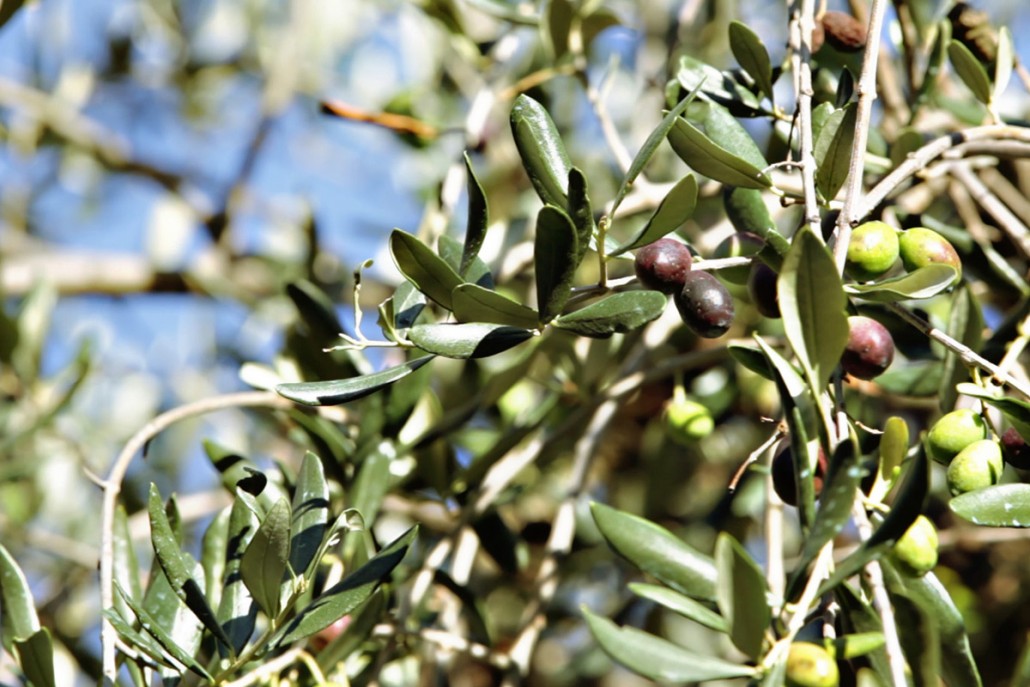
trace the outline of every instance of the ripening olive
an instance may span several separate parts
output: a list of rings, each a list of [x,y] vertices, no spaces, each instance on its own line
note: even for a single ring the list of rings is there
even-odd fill
[[[946,477],[950,492],[955,496],[996,484],[1001,475],[1004,465],[1000,444],[996,441],[989,439],[982,439],[972,443],[960,451],[951,461],[947,468]]]
[[[869,221],[855,228],[852,232],[846,256],[846,267],[848,274],[859,281],[866,281],[883,275],[895,264],[899,256],[899,241],[896,230],[886,223],[879,221]]]
[[[736,257],[751,257],[757,254],[765,244],[762,238],[752,232],[736,232],[720,242],[713,252],[713,257],[718,259]],[[747,282],[750,268],[747,264],[740,266],[719,270],[719,276],[727,283],[744,286]]]
[[[796,507],[798,503],[797,492],[797,485],[795,475],[795,464],[792,450],[789,443],[774,456],[771,467],[773,485],[777,494],[784,503]],[[813,476],[813,485],[814,493],[818,496],[822,489],[824,476],[828,469],[828,463],[826,455],[821,446],[818,452],[816,472]]]
[[[747,286],[749,295],[759,312],[766,317],[775,318],[781,317],[778,299],[777,286],[778,274],[771,268],[762,262],[754,261],[751,265]]]
[[[708,408],[697,401],[682,396],[673,398],[666,407],[663,415],[667,432],[672,439],[684,445],[690,445],[707,436],[713,431],[715,425],[714,420]]]
[[[819,645],[807,642],[795,642],[790,645],[787,659],[785,677],[787,687],[838,687],[840,680],[838,667],[835,660],[826,649]]]
[[[849,330],[849,338],[841,360],[842,369],[853,377],[868,380],[877,377],[889,367],[893,360],[895,349],[893,339],[889,331],[878,321],[862,316],[852,316],[848,318]]]
[[[1002,435],[1001,440],[1005,461],[1017,469],[1026,470],[1030,469],[1030,447],[1022,435],[1014,428],[1010,427]]]
[[[635,272],[642,285],[649,289],[671,294],[681,289],[692,264],[692,257],[688,248],[685,244],[670,238],[662,238],[639,249],[635,255]]]
[[[727,332],[732,325],[735,312],[732,298],[725,286],[709,273],[701,271],[692,271],[687,276],[682,288],[674,294],[674,301],[682,319],[693,332],[704,338],[718,338]]]
[[[922,227],[915,227],[902,232],[899,241],[899,253],[906,271],[913,271],[921,267],[936,263],[946,264],[955,268],[959,276],[961,276],[962,266],[960,258],[951,243],[938,233],[930,229]]]
[[[914,576],[921,576],[932,570],[936,566],[938,558],[938,535],[933,522],[923,515],[919,515],[908,529],[897,541],[892,548],[890,556],[893,561],[901,571]]]
[[[962,450],[974,442],[986,438],[987,434],[986,424],[979,414],[969,409],[958,409],[946,414],[937,421],[930,430],[927,436],[927,445],[930,456],[935,460],[941,463],[948,464]]]

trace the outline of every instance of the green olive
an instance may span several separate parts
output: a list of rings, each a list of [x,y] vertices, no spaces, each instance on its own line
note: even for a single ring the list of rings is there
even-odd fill
[[[665,425],[669,436],[679,443],[686,445],[690,445],[707,436],[713,431],[715,425],[713,417],[707,407],[696,401],[683,397],[674,397],[666,407],[664,414]]]
[[[856,227],[852,232],[848,247],[846,259],[846,269],[853,278],[860,281],[867,281],[883,275],[896,263],[900,253],[897,231],[889,225],[880,221],[871,221]]]
[[[996,440],[982,439],[972,443],[959,452],[949,464],[946,475],[949,489],[954,496],[992,485],[998,482],[1004,466],[1004,462],[1000,445]]]
[[[969,409],[959,409],[946,414],[934,424],[927,436],[927,445],[931,457],[940,463],[947,464],[961,451],[973,442],[987,438],[987,427],[980,415]]]
[[[932,522],[925,515],[919,515],[906,532],[897,540],[891,552],[891,560],[905,573],[916,576],[922,576],[934,568],[938,560],[938,537],[936,529]]]
[[[839,671],[835,660],[825,648],[816,644],[807,642],[794,642],[790,647],[786,664],[786,687],[838,687],[840,680]]]
[[[956,280],[961,276],[962,266],[961,261],[952,244],[937,232],[923,227],[916,227],[902,232],[899,241],[899,253],[906,271],[912,271],[931,264],[940,263],[952,266],[958,273]]]

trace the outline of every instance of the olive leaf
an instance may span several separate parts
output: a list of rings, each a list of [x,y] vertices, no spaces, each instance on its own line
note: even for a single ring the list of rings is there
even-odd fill
[[[937,263],[924,266],[906,274],[866,284],[846,284],[843,289],[848,294],[864,300],[883,303],[891,303],[904,300],[929,298],[942,292],[953,284],[957,273],[953,266]]]
[[[725,633],[729,631],[727,621],[717,612],[712,610],[706,605],[690,597],[664,586],[637,582],[631,582],[628,586],[633,593],[640,597],[654,602],[702,625],[718,632]]]
[[[766,600],[766,583],[763,571],[746,552],[739,542],[730,535],[724,532],[718,535],[715,551],[715,562],[718,570],[717,599],[722,615],[728,621],[730,637],[736,647],[752,659],[761,656],[765,634],[771,622],[771,613]]]
[[[606,337],[616,333],[622,333],[634,330],[660,317],[666,306],[666,297],[657,291],[629,291],[614,294],[574,312],[559,317],[553,322],[554,326],[585,336],[596,337]]]
[[[774,97],[771,61],[767,50],[756,33],[744,24],[738,21],[732,21],[729,27],[729,37],[730,47],[737,61],[741,66],[754,80],[760,91],[772,101]]]
[[[764,171],[768,165],[754,141],[734,117],[721,106],[714,102],[694,103],[688,109],[690,120],[678,117],[668,134],[668,139],[677,155],[695,171],[713,179],[729,185],[760,189],[771,186],[771,180]]]
[[[609,254],[615,256],[651,243],[674,231],[692,216],[697,205],[698,191],[698,184],[693,174],[688,174],[677,182],[668,192],[644,226],[633,238]]]
[[[857,106],[853,103],[841,109],[834,111],[827,119],[814,143],[814,156],[817,164],[816,181],[817,190],[824,199],[831,200],[835,197],[847,178],[848,174],[857,118]]]
[[[510,122],[515,142],[524,167],[536,192],[544,203],[562,208],[567,206],[567,184],[571,163],[556,126],[550,116],[540,103],[523,93],[515,99],[510,115]]]
[[[474,172],[470,158],[467,151],[464,156],[467,178],[468,205],[466,235],[458,271],[461,276],[467,274],[480,250],[488,227],[488,207],[485,193]]]
[[[579,257],[577,231],[571,220],[565,212],[552,205],[545,205],[538,214],[534,248],[537,297],[540,323],[545,324],[555,318],[561,311],[570,295]]]
[[[437,324],[416,325],[409,330],[409,340],[423,350],[441,356],[460,359],[489,357],[509,349],[534,336],[531,330],[499,324],[479,323],[467,323],[461,324],[441,323]]]
[[[948,55],[952,65],[960,78],[973,93],[976,98],[982,103],[987,104],[991,102],[992,92],[990,79],[984,66],[976,57],[969,48],[955,38],[948,43]]]
[[[427,355],[376,373],[348,379],[314,382],[285,383],[276,386],[275,391],[289,400],[308,405],[337,405],[361,398],[388,386],[410,374],[432,359],[434,355]]]
[[[452,303],[456,319],[460,322],[482,322],[507,325],[527,329],[535,328],[538,324],[538,317],[536,311],[499,293],[474,284],[460,284],[452,293]]]
[[[451,310],[451,292],[464,281],[450,265],[416,237],[396,228],[390,235],[389,244],[392,257],[399,271],[425,295],[447,309]]]
[[[1005,484],[987,487],[962,494],[951,499],[948,505],[952,511],[964,519],[981,526],[1030,528],[1030,484]]]

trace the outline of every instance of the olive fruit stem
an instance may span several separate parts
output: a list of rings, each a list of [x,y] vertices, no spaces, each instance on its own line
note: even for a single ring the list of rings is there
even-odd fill
[[[889,304],[889,309],[930,338],[940,343],[957,354],[968,365],[978,367],[994,376],[996,380],[1013,388],[1026,398],[1030,400],[1030,386],[1013,376],[1004,369],[983,358],[971,349],[935,327],[924,319],[896,304]]]

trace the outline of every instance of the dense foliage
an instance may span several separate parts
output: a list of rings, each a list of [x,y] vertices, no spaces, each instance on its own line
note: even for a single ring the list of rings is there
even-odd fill
[[[39,687],[97,678],[128,684],[550,684],[723,681],[768,686],[1030,684],[1030,574],[1023,565],[1030,508],[1025,442],[1030,438],[1030,205],[1030,129],[1007,110],[1030,86],[1009,30],[962,3],[875,1],[843,13],[792,2],[775,36],[760,36],[717,2],[672,8],[558,0],[523,5],[477,0],[406,7],[445,49],[424,101],[402,93],[378,110],[269,86],[261,122],[275,121],[285,96],[321,108],[318,115],[405,141],[407,156],[436,155],[448,162],[430,187],[421,226],[394,228],[386,242],[396,279],[362,255],[349,270],[328,269],[316,222],[296,223],[303,248],[295,260],[234,254],[232,234],[245,172],[203,224],[226,269],[179,273],[175,288],[203,298],[233,298],[257,310],[269,298],[287,313],[280,349],[263,361],[239,359],[240,378],[252,389],[172,404],[126,440],[113,463],[91,455],[82,462],[101,492],[56,544],[38,534],[55,490],[37,470],[49,451],[82,438],[76,418],[93,359],[88,343],[56,374],[42,364],[60,276],[6,302],[0,325],[0,447],[7,470],[0,567],[4,645],[13,673]],[[42,107],[31,149],[73,145],[109,174],[160,172],[72,136],[78,129]],[[232,444],[219,435],[160,441],[186,419],[243,409],[252,421]],[[618,49],[626,35],[638,35],[641,64],[660,51],[661,78],[620,68]],[[194,494],[175,474],[199,443],[214,490]],[[99,585],[87,551],[41,562],[37,550],[96,533]],[[137,290],[155,292],[175,275],[155,275]],[[632,108],[612,103],[611,88],[635,98]],[[189,201],[181,178],[167,188]],[[465,116],[457,131],[437,124]]]

